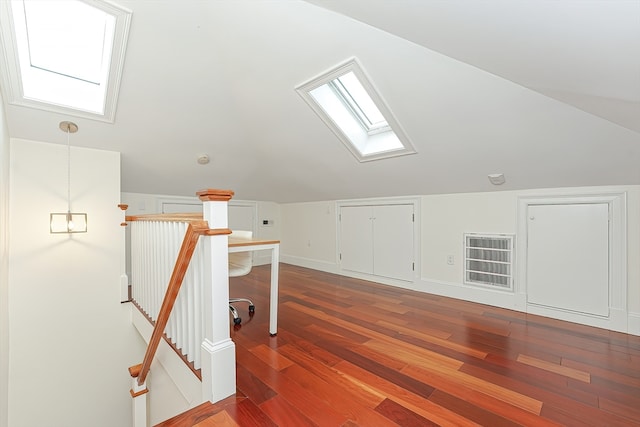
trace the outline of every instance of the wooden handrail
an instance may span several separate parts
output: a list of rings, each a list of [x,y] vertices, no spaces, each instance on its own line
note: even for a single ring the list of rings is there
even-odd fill
[[[125,221],[167,221],[182,222],[203,221],[203,213],[171,213],[169,214],[152,214],[130,215],[125,217]]]
[[[190,220],[187,228],[163,301],[157,320],[142,363],[137,376],[138,385],[142,385],[145,381],[151,366],[152,362],[165,329],[191,259],[195,250],[198,240],[201,235],[219,235],[230,234],[232,230],[226,229],[209,229],[207,221],[202,220],[198,221]],[[186,220],[183,216],[181,220]]]

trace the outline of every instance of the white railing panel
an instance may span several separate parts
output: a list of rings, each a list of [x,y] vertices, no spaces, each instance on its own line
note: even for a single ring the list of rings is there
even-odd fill
[[[198,224],[197,232],[200,237],[186,272],[177,299],[173,302],[173,310],[168,319],[164,315],[157,324],[164,325],[164,331],[178,348],[182,349],[195,368],[201,369],[202,398],[215,403],[234,394],[236,390],[235,361],[235,345],[230,337],[228,323],[228,201],[233,195],[233,191],[225,190],[206,189],[197,193],[203,204],[203,217],[211,229],[218,230],[209,237],[203,236],[202,223]],[[148,317],[155,321],[159,313],[174,266],[188,226],[189,219],[183,215],[171,217],[140,217],[131,221],[131,277],[132,297]],[[152,339],[143,363],[131,368],[137,368],[139,377],[134,382],[144,382],[156,350],[161,330],[154,328]],[[146,412],[146,404],[135,404],[134,409],[134,421],[139,413]]]
[[[131,252],[132,256],[131,267],[132,298],[153,322],[157,319],[178,254],[188,226],[188,222],[166,221],[152,221],[138,220],[131,223]],[[166,336],[193,364],[196,369],[200,369],[201,359],[201,346],[204,339],[203,299],[202,295],[206,261],[200,241],[196,248],[165,330]]]

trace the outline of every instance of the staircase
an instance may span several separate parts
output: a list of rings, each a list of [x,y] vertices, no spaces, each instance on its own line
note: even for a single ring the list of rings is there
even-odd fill
[[[131,285],[133,301],[141,310],[133,310],[133,324],[149,344],[142,363],[128,368],[132,379],[133,427],[148,427],[150,419],[158,419],[155,414],[148,414],[148,401],[149,387],[163,377],[164,370],[190,408],[204,402],[217,402],[235,394],[235,347],[229,336],[228,309],[228,236],[231,232],[227,227],[228,202],[233,195],[233,191],[209,189],[197,193],[203,203],[203,215],[148,215],[125,218],[131,226],[131,255],[132,263]],[[189,369],[174,350],[179,348],[193,369]],[[147,377],[152,368],[157,372],[147,384]],[[154,397],[163,394],[158,390],[154,390]],[[194,374],[200,370],[201,381]]]

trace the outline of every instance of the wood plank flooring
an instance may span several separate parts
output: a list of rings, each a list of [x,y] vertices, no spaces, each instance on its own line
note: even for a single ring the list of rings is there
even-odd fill
[[[250,275],[231,279],[231,295],[250,296],[256,304],[256,315],[249,319],[245,306],[237,306],[244,316],[241,328],[232,328],[231,336],[237,347],[237,395],[216,404],[205,403],[158,426],[375,426],[640,426],[640,337],[632,336],[502,309],[377,284],[288,265],[281,263],[278,337],[268,337],[268,266],[255,267]]]

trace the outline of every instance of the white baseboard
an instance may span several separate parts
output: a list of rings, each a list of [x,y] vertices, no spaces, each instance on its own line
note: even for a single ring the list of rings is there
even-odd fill
[[[528,304],[526,312],[542,316],[561,320],[620,332],[627,333],[628,329],[628,318],[627,313],[622,310],[610,309],[610,313],[608,317],[603,317],[573,312],[554,308]]]
[[[281,253],[280,258],[281,262],[298,266],[312,269],[329,273],[340,274],[338,270],[337,265],[334,263],[301,257],[282,254]]]
[[[321,271],[373,282],[413,290],[422,291],[422,289],[415,286],[414,282],[401,281],[388,278],[343,270],[341,270],[338,264],[330,262],[283,254],[280,259],[284,263],[285,263]]]
[[[630,312],[628,314],[628,333],[633,335],[640,336],[640,313]]]
[[[395,279],[379,276],[362,273],[355,272],[347,270],[338,270],[336,273],[344,276],[373,282],[405,289],[423,292],[425,292],[421,285],[420,281],[407,281]]]
[[[525,294],[475,287],[457,283],[434,280],[427,278],[417,279],[413,282],[408,282],[390,279],[382,277],[340,270],[338,264],[289,255],[281,255],[281,262],[312,269],[341,275],[407,289],[483,304],[509,309],[582,324],[640,336],[640,313],[629,313],[619,309],[611,309],[609,318],[600,318],[593,316],[581,315],[560,310],[534,306],[527,304]]]
[[[235,344],[229,337],[228,339],[213,343],[206,338],[202,344],[202,367],[201,371],[203,380],[202,383],[203,399],[216,403],[236,393],[236,361]]]
[[[515,293],[476,287],[456,283],[432,280],[423,277],[420,281],[421,285],[421,291],[442,296],[504,308],[521,311],[524,306],[522,301],[523,297],[519,294]]]

